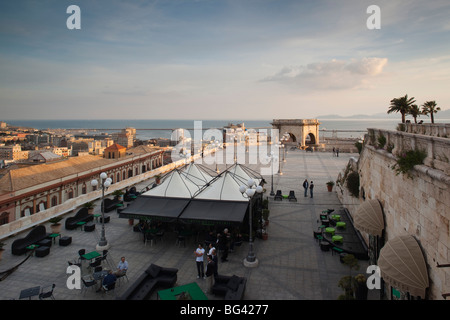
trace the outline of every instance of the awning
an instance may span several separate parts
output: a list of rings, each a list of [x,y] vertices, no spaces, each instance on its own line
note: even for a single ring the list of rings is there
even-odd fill
[[[134,200],[130,205],[121,211],[119,215],[120,218],[137,219],[147,219],[152,218],[167,221],[175,221],[189,203],[190,199],[177,198],[159,197],[147,196],[141,195]]]
[[[414,296],[425,297],[425,292],[429,285],[428,273],[424,257],[421,249],[416,239],[410,235],[403,235],[388,241],[380,252],[380,256],[378,260],[378,265],[380,269],[381,275],[385,282],[402,291],[407,292]]]
[[[196,223],[216,225],[217,224],[238,224],[242,222],[245,216],[249,202],[235,201],[226,201],[193,199],[185,209],[179,218],[181,220],[186,223]]]
[[[381,236],[384,228],[384,219],[381,205],[378,200],[368,200],[360,205],[353,218],[355,228],[361,231],[364,231],[372,235]]]

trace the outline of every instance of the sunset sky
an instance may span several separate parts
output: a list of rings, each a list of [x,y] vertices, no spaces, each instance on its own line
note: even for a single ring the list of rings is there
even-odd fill
[[[144,1],[47,0],[39,1],[0,1],[0,120],[17,119],[238,119],[308,118],[328,114],[346,115],[385,113],[392,98],[406,95],[415,97],[418,105],[433,99],[443,110],[450,109],[450,0],[369,1],[233,0],[178,0]],[[65,23],[70,16],[65,9],[73,4],[81,8],[81,30],[69,30]],[[373,3],[381,8],[381,29],[368,30],[366,22],[371,15],[365,11]]]

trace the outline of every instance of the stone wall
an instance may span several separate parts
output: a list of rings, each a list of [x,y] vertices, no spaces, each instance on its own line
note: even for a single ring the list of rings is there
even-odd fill
[[[363,201],[363,195],[367,199],[377,199],[381,202],[385,216],[385,241],[406,233],[414,236],[422,248],[428,268],[430,284],[428,299],[443,299],[442,294],[450,292],[450,268],[437,268],[437,264],[450,264],[450,177],[448,173],[450,169],[448,162],[440,161],[439,166],[442,170],[435,167],[436,153],[448,150],[450,139],[435,138],[422,136],[399,132],[390,132],[377,130],[377,134],[381,133],[387,137],[387,141],[394,142],[399,149],[380,148],[368,137],[356,166],[360,176],[360,186],[361,190],[359,199],[352,197],[343,185],[337,189],[340,200],[353,215]],[[395,151],[400,152],[400,148],[413,147],[422,144],[429,152],[424,165],[416,165],[411,172],[411,178],[403,174],[398,174],[391,168],[396,162]],[[439,150],[438,144],[447,150]],[[362,232],[363,236],[368,240],[368,235]]]

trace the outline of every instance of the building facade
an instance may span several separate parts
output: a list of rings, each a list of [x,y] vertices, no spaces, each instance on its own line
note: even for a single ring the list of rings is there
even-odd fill
[[[99,179],[100,172],[106,172],[109,177],[116,183],[162,166],[164,148],[142,146],[128,150],[126,155],[118,159],[108,159],[98,156],[89,155],[74,157],[54,163],[36,165],[8,170],[0,179],[0,225],[9,223],[26,216],[30,216],[36,213],[61,204],[68,200],[96,190],[89,183],[94,179]]]

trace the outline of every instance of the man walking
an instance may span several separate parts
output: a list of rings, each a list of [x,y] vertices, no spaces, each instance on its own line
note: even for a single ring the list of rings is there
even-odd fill
[[[308,186],[309,186],[307,179],[305,179],[303,183],[304,192],[304,196],[307,197]]]

